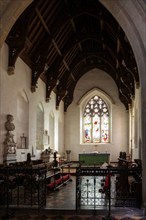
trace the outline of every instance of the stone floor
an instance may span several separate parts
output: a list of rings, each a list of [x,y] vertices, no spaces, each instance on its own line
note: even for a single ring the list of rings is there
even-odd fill
[[[1,220],[5,219],[18,220],[72,220],[100,220],[105,219],[109,220],[113,219],[118,220],[146,220],[146,217],[145,217],[140,214],[139,214],[138,210],[133,210],[135,211],[130,213],[132,214],[126,214],[126,211],[124,215],[123,210],[116,214],[112,214],[109,216],[105,214],[100,214],[102,215],[96,214],[88,214],[82,213],[78,214],[70,212],[70,214],[68,211],[68,214],[64,212],[60,212],[60,215],[59,212],[54,213],[50,212],[45,212],[37,213],[37,210],[36,213],[25,210],[26,211],[11,213],[8,214],[10,215],[4,214],[6,213],[1,214],[0,218]]]

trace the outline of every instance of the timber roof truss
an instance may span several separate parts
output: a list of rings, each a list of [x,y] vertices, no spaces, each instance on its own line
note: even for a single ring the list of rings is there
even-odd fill
[[[78,81],[85,73],[94,68],[98,68],[108,73],[113,79],[117,85],[120,99],[127,109],[135,93],[135,85],[139,84],[139,79],[137,67],[133,52],[129,42],[124,32],[118,23],[106,8],[97,0],[35,0],[23,13],[18,19],[12,28],[6,40],[6,41],[9,46],[9,63],[8,71],[10,72],[14,69],[16,61],[19,55],[32,70],[31,81],[31,91],[36,92],[38,80],[40,77],[44,82],[46,86],[46,102],[48,102],[52,91],[56,92],[56,107],[57,109],[61,100],[64,102],[64,111],[67,111],[68,106],[72,103],[74,91],[76,85]]]

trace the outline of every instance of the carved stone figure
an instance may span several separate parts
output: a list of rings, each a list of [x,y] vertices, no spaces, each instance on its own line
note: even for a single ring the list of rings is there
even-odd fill
[[[7,117],[7,122],[5,123],[5,127],[8,132],[14,131],[15,129],[15,125],[11,122],[14,120],[13,115],[8,114]]]

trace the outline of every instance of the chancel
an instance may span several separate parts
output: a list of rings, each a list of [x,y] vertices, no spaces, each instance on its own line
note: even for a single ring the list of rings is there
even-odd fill
[[[36,219],[38,210],[40,219],[54,218],[59,219],[77,218],[81,214],[79,218],[84,219],[88,218],[123,219],[126,214],[133,213],[132,220],[134,215],[141,220],[146,214],[146,103],[146,43],[146,4],[145,0],[49,0],[16,0],[10,1],[0,0],[0,21],[1,25],[0,44],[0,186],[0,217],[7,218],[14,214],[16,218],[19,211],[22,215],[28,210],[30,215],[24,218],[29,219],[34,209]],[[42,217],[40,212],[47,216]],[[118,213],[120,209],[123,213]]]

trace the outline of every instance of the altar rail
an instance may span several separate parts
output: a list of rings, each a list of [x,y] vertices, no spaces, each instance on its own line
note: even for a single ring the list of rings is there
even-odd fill
[[[118,207],[140,207],[142,198],[142,193],[141,168],[133,167],[135,168],[119,167],[108,167],[104,169],[95,166],[93,167],[81,167],[77,168],[76,177],[76,210],[87,209],[97,209],[101,207],[109,206],[109,210],[111,206]]]
[[[37,166],[33,167],[29,166],[28,167],[20,166],[19,167],[15,166],[1,166],[0,169],[0,207],[2,208],[6,208],[6,214],[8,215],[12,207],[13,208],[19,207],[24,208],[28,207],[40,209],[46,205],[46,174],[47,170],[45,166]]]

